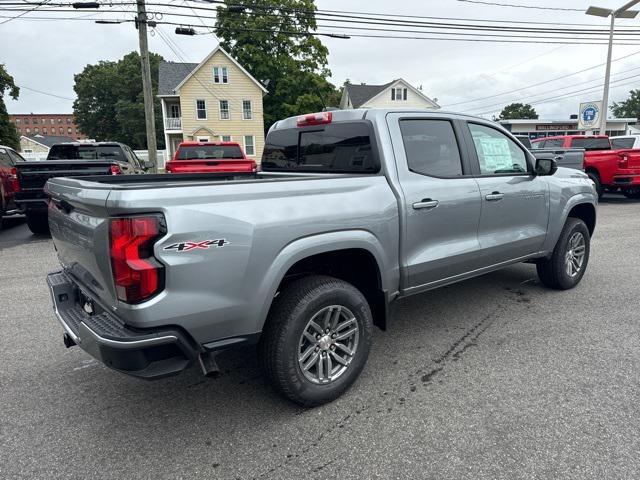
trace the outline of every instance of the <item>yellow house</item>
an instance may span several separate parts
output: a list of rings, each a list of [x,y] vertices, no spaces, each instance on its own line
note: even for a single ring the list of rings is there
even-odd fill
[[[161,102],[166,149],[170,159],[181,141],[233,141],[239,143],[248,157],[260,161],[264,145],[263,96],[268,91],[219,45],[200,64],[188,63],[160,62],[159,69],[158,96]]]

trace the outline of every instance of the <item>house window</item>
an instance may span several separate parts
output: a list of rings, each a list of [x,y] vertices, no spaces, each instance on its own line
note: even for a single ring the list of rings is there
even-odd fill
[[[50,120],[50,123],[51,125],[55,125],[55,121],[52,117]]]
[[[198,142],[205,143],[209,142],[209,137],[198,137]]]
[[[207,119],[206,104],[205,100],[196,100],[197,118],[200,119]]]
[[[58,124],[62,124],[62,119],[60,118],[58,118],[57,121]]]
[[[180,118],[180,106],[178,105],[171,105],[170,108],[170,118]]]
[[[243,119],[252,119],[252,105],[251,100],[243,100],[242,104],[243,106]]]
[[[44,125],[46,123],[46,119],[45,118],[41,118],[41,123]]]
[[[213,67],[213,75],[214,83],[224,83],[224,84],[228,83],[228,71],[227,67],[224,67],[217,66]]]
[[[42,133],[45,135],[47,135],[47,128],[45,128],[47,127],[43,128]]]
[[[23,153],[28,154],[34,153],[33,152],[33,150],[31,149],[25,149],[24,148]]]
[[[67,128],[67,133],[70,134],[72,134],[72,128],[70,127]]]
[[[39,132],[39,128],[37,127],[36,126],[34,130],[35,134],[38,134]]]
[[[27,134],[30,134],[31,130],[30,132],[30,128],[26,128],[25,130]]]
[[[18,126],[21,122],[21,121],[18,117],[18,119],[15,119],[15,122]]]
[[[219,101],[220,111],[220,119],[230,119],[229,104],[228,100],[221,100]]]
[[[253,156],[255,155],[255,151],[254,136],[252,135],[245,135],[244,138],[244,146],[245,154],[248,156]]]
[[[33,118],[32,123],[35,124],[33,125],[38,124],[38,120],[37,118]]]
[[[66,123],[69,125],[72,123],[71,118],[68,117],[66,120]]]
[[[61,126],[59,129],[59,133],[61,136],[64,132],[64,130]]]
[[[393,88],[391,91],[391,100],[394,101],[398,101],[407,100],[407,88]]]
[[[229,135],[222,135],[221,137],[221,141],[224,142],[230,142],[232,141],[232,137]]]

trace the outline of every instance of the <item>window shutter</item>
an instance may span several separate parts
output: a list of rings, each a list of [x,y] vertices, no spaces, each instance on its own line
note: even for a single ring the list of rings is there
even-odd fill
[[[404,88],[403,93],[403,100],[407,100],[407,88]]]

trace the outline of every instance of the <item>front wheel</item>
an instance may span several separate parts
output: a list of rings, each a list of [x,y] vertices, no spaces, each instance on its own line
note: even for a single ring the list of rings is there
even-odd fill
[[[539,260],[537,264],[537,273],[542,283],[549,288],[564,290],[575,287],[581,280],[586,270],[590,252],[590,233],[585,223],[578,218],[568,217],[559,239],[550,258]]]
[[[50,233],[49,229],[48,218],[47,212],[27,212],[26,215],[27,225],[29,229],[33,234],[40,235],[45,235]]]
[[[368,303],[360,291],[347,282],[327,276],[309,276],[293,282],[283,289],[274,302],[262,335],[259,348],[260,362],[277,391],[293,401],[304,406],[315,406],[334,400],[347,390],[359,376],[366,362],[370,348],[372,333],[372,316]]]

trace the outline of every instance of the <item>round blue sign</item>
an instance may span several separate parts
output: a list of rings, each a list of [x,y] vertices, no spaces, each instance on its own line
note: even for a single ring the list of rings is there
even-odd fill
[[[599,109],[598,105],[592,103],[584,106],[581,112],[581,118],[582,124],[586,127],[594,126],[597,122],[599,117]]]

